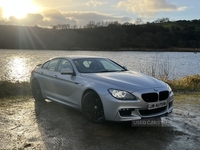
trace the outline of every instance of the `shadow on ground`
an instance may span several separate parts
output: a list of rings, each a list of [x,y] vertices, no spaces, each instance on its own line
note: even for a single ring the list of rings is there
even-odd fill
[[[184,104],[183,107],[175,108],[173,113],[165,119],[170,123],[167,127],[131,127],[130,123],[105,122],[104,124],[95,124],[91,123],[85,119],[82,113],[57,103],[49,101],[40,102],[36,102],[31,98],[23,98],[23,100],[20,99],[18,102],[0,106],[0,149],[4,149],[8,150],[19,149],[66,150],[120,150],[125,149],[146,150],[144,149],[152,150],[156,149],[158,150],[171,149],[184,150],[188,149],[197,150],[199,149],[200,135],[200,131],[199,127],[200,123],[199,109],[193,109],[193,107]],[[188,112],[193,112],[188,114]]]
[[[170,148],[170,145],[175,138],[175,136],[185,136],[183,132],[174,131],[172,127],[131,127],[131,123],[126,123],[106,122],[103,124],[93,124],[86,120],[81,113],[62,105],[52,102],[36,102],[35,104],[36,116],[39,127],[40,133],[41,131],[43,141],[45,145],[46,149],[83,149],[87,150],[94,149],[96,150],[101,149],[117,150],[126,149],[135,149],[139,150],[148,149],[163,149]]]

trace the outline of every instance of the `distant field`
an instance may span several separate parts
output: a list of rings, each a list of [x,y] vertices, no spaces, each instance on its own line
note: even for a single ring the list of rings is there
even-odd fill
[[[187,27],[191,27],[195,29],[195,31],[200,31],[200,23],[194,23],[192,22],[188,23],[184,23],[172,22],[169,22],[161,24],[162,26],[171,30],[173,26],[174,27],[179,27],[181,30]]]

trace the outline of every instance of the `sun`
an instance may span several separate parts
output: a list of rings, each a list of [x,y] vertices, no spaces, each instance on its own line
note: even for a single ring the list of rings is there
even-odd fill
[[[39,11],[39,7],[35,5],[32,1],[33,0],[0,0],[0,6],[2,7],[3,11],[3,17],[6,18],[10,18],[8,17],[13,16],[19,19],[26,17],[27,14],[30,13],[34,13]]]

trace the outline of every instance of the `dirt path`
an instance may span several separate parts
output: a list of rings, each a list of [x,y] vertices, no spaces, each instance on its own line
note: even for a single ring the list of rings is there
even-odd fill
[[[174,112],[169,117],[161,119],[168,124],[164,127],[131,127],[129,123],[119,123],[107,122],[103,124],[93,124],[87,121],[80,112],[70,109],[65,106],[55,103],[49,101],[36,103],[32,98],[28,98],[26,97],[24,101],[12,103],[11,101],[8,105],[0,107],[0,149],[7,149],[5,150],[18,149],[20,150],[25,149],[45,149],[52,150],[56,149],[63,150],[61,149],[70,150],[88,150],[107,149],[111,150],[132,149],[136,149],[140,150],[146,149],[150,150],[151,149],[172,149],[181,150],[191,149],[196,150],[200,149],[200,121],[199,106],[187,104],[175,104]]]

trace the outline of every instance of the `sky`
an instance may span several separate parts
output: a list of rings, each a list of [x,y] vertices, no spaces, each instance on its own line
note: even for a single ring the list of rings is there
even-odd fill
[[[198,0],[108,0],[45,0],[0,0],[0,25],[15,25],[30,26],[51,27],[58,24],[70,24],[71,26],[75,25],[78,27],[83,27],[91,21],[98,22],[106,22],[117,21],[120,23],[126,23],[124,22],[134,23],[139,18],[144,22],[152,22],[158,19],[163,18],[168,18],[172,21],[181,20],[189,20],[200,19],[200,1]]]

